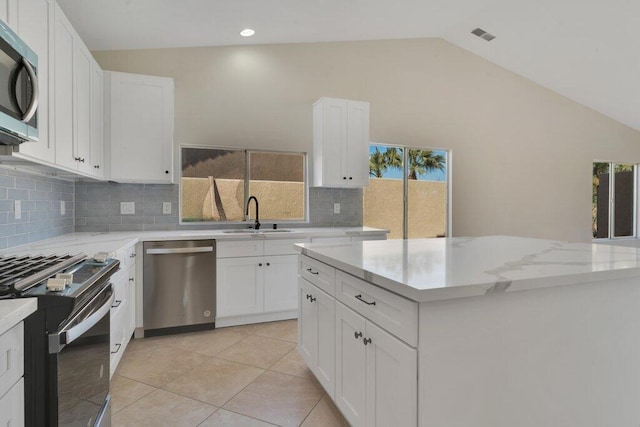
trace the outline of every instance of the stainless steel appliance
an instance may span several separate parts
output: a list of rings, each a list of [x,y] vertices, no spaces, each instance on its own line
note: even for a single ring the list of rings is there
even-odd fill
[[[37,297],[39,309],[25,320],[24,380],[25,384],[25,425],[30,426],[110,426],[109,366],[110,360],[110,310],[114,297],[110,277],[119,267],[119,261],[110,259],[100,262],[81,254],[74,256],[26,256],[0,257],[0,299],[28,297]],[[70,284],[60,291],[49,291],[46,284],[47,280],[58,273],[73,274]]]
[[[38,59],[36,54],[4,23],[0,21],[0,145],[16,145],[27,140],[37,141],[39,136],[37,112],[38,104],[38,82],[37,73]]]
[[[143,266],[143,316],[145,337],[172,333],[176,333],[214,328],[216,311],[216,263],[215,240],[184,240],[182,241],[150,241],[143,244],[144,253]]]

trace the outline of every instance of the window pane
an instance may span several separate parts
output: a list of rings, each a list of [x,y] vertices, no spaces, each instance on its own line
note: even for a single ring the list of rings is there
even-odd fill
[[[404,208],[403,199],[403,169],[403,148],[379,145],[370,145],[369,153],[370,159],[370,185],[364,188],[364,200],[363,225],[370,227],[385,228],[390,230],[388,239],[403,239]]]
[[[615,171],[614,188],[614,237],[620,237],[633,236],[634,206],[635,181],[634,178],[634,166],[629,164],[615,164],[614,171]]]
[[[427,150],[409,149],[408,154],[407,176],[408,180],[408,238],[445,237],[447,228],[447,152],[438,150]]]
[[[181,207],[181,216],[183,222],[212,221],[242,221],[244,217],[244,208],[245,152],[241,150],[222,150],[216,149],[182,148]]]
[[[609,212],[609,163],[595,162],[593,164],[592,189],[592,230],[594,238],[608,238]]]
[[[305,203],[305,160],[303,154],[250,152],[249,196],[254,196],[259,200],[260,208],[260,220],[303,220]],[[251,219],[255,215],[252,210]]]

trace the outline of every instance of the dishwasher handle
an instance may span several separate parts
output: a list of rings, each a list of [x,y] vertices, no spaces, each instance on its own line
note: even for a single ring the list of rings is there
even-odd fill
[[[178,254],[201,253],[213,252],[214,250],[213,246],[208,246],[204,247],[195,247],[179,248],[175,248],[147,249],[145,254],[152,255]]]

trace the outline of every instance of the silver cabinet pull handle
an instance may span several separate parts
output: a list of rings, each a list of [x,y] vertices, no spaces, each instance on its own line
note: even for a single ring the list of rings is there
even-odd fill
[[[37,76],[32,66],[29,61],[23,58],[22,63],[26,70],[28,74],[31,81],[32,87],[32,98],[29,106],[22,119],[22,122],[27,123],[32,119],[36,112],[38,106],[39,92],[39,88],[38,83]]]
[[[111,306],[112,308],[116,308],[120,306],[122,302],[122,300],[116,300]]]
[[[311,270],[313,269],[310,268],[308,268],[305,270],[312,274],[317,275],[319,275],[319,272],[315,272]]]
[[[356,294],[355,298],[368,305],[376,305],[376,303],[375,301],[371,302],[369,302],[363,299],[361,294],[357,295]]]

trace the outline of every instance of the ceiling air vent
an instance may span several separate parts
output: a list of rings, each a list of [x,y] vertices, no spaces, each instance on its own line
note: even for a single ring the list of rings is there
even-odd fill
[[[471,33],[487,41],[492,41],[495,37],[495,36],[485,31],[480,28],[475,28]]]

